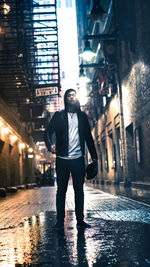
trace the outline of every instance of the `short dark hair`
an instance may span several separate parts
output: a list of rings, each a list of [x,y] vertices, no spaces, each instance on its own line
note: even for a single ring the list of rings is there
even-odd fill
[[[72,92],[72,91],[76,93],[76,90],[71,88],[66,90],[64,95],[64,99],[66,99],[67,95],[71,92]]]

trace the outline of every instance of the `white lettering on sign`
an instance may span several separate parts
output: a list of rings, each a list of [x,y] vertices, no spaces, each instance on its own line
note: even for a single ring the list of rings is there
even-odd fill
[[[53,95],[58,94],[58,87],[48,87],[46,88],[40,88],[36,89],[36,95],[37,97],[40,96]]]

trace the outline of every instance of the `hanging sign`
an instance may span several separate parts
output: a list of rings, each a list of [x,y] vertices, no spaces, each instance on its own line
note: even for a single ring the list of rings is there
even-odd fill
[[[37,98],[38,96],[42,96],[53,95],[58,94],[58,87],[47,87],[45,88],[41,88],[35,89],[36,93]]]
[[[97,82],[98,82],[99,92],[100,95],[104,95],[104,96],[108,94],[108,79],[105,72],[103,70],[99,70]]]

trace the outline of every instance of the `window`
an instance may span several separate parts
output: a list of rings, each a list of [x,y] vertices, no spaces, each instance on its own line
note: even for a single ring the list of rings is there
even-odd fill
[[[136,155],[136,159],[138,164],[142,163],[141,162],[141,127],[139,127],[135,129],[135,141]]]
[[[50,5],[50,1],[46,1],[45,0],[44,5]],[[46,6],[43,8],[47,9],[49,7]]]
[[[72,8],[73,7],[72,0],[66,0],[66,8]]]
[[[116,158],[116,147],[114,143],[112,146],[112,150],[113,164],[113,168],[116,172],[117,169]]]
[[[102,173],[103,171],[103,163],[102,150],[100,143],[98,143],[98,150],[100,161],[100,169]]]
[[[105,150],[105,169],[108,173],[109,170],[108,161],[108,151],[106,147]]]
[[[65,73],[66,72],[62,71],[62,79],[66,78],[65,77]]]
[[[103,171],[103,165],[102,152],[100,152],[100,169],[102,173]]]
[[[103,96],[103,107],[105,107],[107,103],[107,99],[106,96]]]
[[[61,0],[57,0],[57,8],[61,8]]]
[[[123,161],[122,157],[123,159],[122,150],[122,142],[120,138],[119,137],[118,143],[119,141],[119,148],[120,162],[120,166],[123,167]]]

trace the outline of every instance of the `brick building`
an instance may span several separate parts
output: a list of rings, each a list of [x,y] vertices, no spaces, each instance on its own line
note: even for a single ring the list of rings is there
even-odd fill
[[[7,4],[5,1],[0,1],[0,187],[5,187],[21,185],[27,183],[31,183],[36,181],[36,176],[37,168],[44,172],[49,163],[47,163],[48,154],[43,141],[43,133],[53,112],[58,109],[59,104],[60,82],[58,44],[58,29],[57,24],[56,1],[11,0],[7,0]]]
[[[35,178],[34,173],[36,165],[35,160],[31,155],[35,154],[35,145],[33,139],[29,133],[27,125],[24,122],[20,121],[18,114],[14,108],[10,107],[1,99],[0,102],[0,187],[6,187],[18,185],[31,182],[35,182]],[[31,148],[33,151],[33,153],[30,153]]]
[[[79,49],[79,54],[83,51],[86,37],[90,42],[90,44],[96,55],[95,59],[90,62],[85,62],[80,58],[81,66],[85,67],[86,75],[90,78],[92,86],[87,85],[87,91],[91,99],[91,105],[93,105],[95,112],[89,112],[91,123],[99,157],[99,172],[97,177],[94,182],[100,183],[104,181],[113,182],[121,182],[126,184],[141,182],[150,182],[150,161],[149,157],[150,147],[150,139],[149,135],[150,125],[150,92],[149,86],[150,40],[149,36],[150,30],[150,20],[149,16],[150,4],[148,0],[127,1],[115,0],[98,1],[85,1],[85,3],[77,2],[78,39]],[[96,64],[94,69],[90,67],[91,62]],[[115,38],[110,41],[110,36]]]

